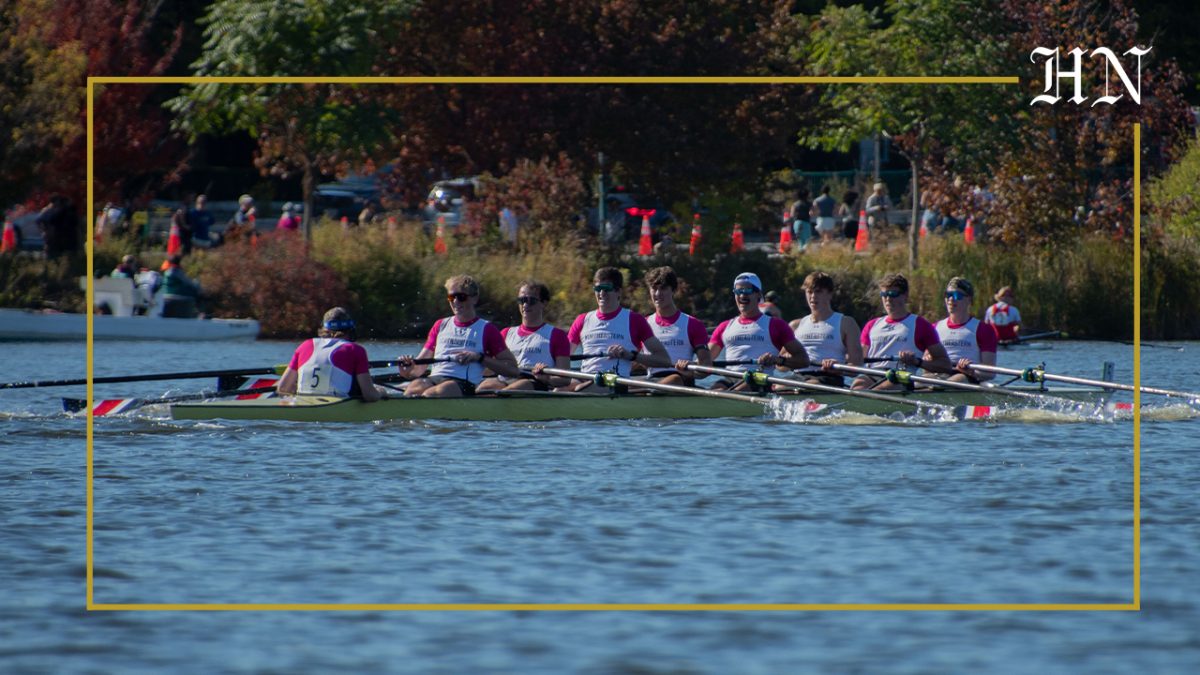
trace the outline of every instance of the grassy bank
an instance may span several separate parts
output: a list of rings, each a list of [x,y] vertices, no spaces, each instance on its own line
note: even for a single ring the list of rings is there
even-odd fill
[[[442,283],[449,275],[470,273],[482,283],[481,314],[504,326],[519,321],[514,299],[518,283],[532,277],[550,285],[553,295],[548,317],[561,326],[595,305],[589,282],[594,268],[610,263],[626,271],[627,283],[639,280],[650,267],[672,264],[684,282],[679,305],[713,325],[735,313],[729,286],[738,272],[753,271],[782,296],[781,305],[789,320],[807,312],[800,286],[805,275],[817,269],[833,274],[838,283],[835,306],[862,321],[880,312],[873,281],[888,272],[905,270],[908,255],[899,240],[858,255],[844,241],[785,256],[755,252],[691,258],[684,247],[645,259],[630,251],[550,241],[525,242],[519,251],[497,241],[449,240],[447,255],[433,255],[434,242],[416,222],[390,227],[344,229],[336,222],[318,225],[308,248],[297,236],[263,236],[256,245],[234,244],[210,251],[197,251],[185,260],[185,267],[208,292],[207,309],[216,316],[253,316],[263,323],[264,336],[292,338],[310,334],[326,308],[344,304],[356,314],[367,338],[421,338],[435,320],[448,314]],[[1082,338],[1131,339],[1134,285],[1130,243],[1089,236],[1053,251],[964,244],[959,236],[932,236],[922,242],[922,268],[910,275],[912,308],[932,320],[943,316],[942,289],[949,278],[959,274],[974,281],[978,295],[972,313],[981,315],[999,286],[1014,285],[1026,327],[1063,330]],[[1142,256],[1142,325],[1144,338],[1154,339],[1200,338],[1200,268],[1200,245],[1185,239],[1159,237],[1146,240]],[[0,306],[82,308],[82,296],[75,279],[80,261],[43,261],[25,256],[0,256]],[[102,274],[137,242],[112,240],[96,248],[95,269]],[[651,309],[645,288],[635,285],[627,290],[628,305],[645,313]],[[142,252],[142,264],[156,269],[163,252]]]

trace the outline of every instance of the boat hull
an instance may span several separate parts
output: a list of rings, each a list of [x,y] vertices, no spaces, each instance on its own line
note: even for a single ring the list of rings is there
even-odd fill
[[[93,316],[93,338],[97,340],[205,340],[254,339],[259,334],[259,322],[247,319],[188,319],[151,316],[118,316],[98,314]],[[84,340],[87,336],[86,314],[53,313],[16,309],[0,309],[0,340],[20,341],[51,340]]]
[[[763,416],[767,408],[783,407],[793,403],[802,411],[807,400],[837,410],[877,415],[914,412],[915,407],[895,402],[867,399],[846,394],[816,394],[809,396],[765,397],[762,403],[694,396],[660,394],[640,395],[535,394],[448,399],[419,399],[397,398],[368,403],[355,399],[310,396],[193,402],[171,405],[171,416],[176,419],[205,420],[215,419],[304,421],[309,422],[355,422],[407,420],[523,421],[631,419],[686,419]],[[1011,405],[1028,406],[1031,401],[989,392],[936,391],[898,394],[907,400],[939,405],[958,406]],[[1097,401],[1100,395],[1096,389],[1074,388],[1052,389],[1054,396],[1080,402]]]

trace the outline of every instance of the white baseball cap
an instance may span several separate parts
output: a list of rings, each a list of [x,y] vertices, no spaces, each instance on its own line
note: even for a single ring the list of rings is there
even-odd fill
[[[740,274],[735,278],[734,283],[735,288],[738,283],[746,283],[751,285],[761,292],[762,288],[761,282],[757,274],[745,272]]]

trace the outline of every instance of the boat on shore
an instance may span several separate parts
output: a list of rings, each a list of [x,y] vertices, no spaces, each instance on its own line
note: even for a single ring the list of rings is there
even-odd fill
[[[166,318],[159,316],[125,316],[97,314],[93,317],[93,339],[100,340],[203,340],[255,339],[259,332],[259,322],[247,319]],[[0,340],[12,341],[69,340],[84,340],[87,336],[87,315],[83,314],[16,309],[0,309]]]
[[[105,312],[93,314],[93,338],[99,340],[219,340],[256,338],[260,328],[258,321],[250,319],[176,318],[162,316],[163,296],[125,278],[98,278],[91,281],[95,306]],[[0,340],[11,341],[58,340],[85,340],[87,336],[87,314],[21,309],[0,309]],[[80,279],[80,288],[87,289],[90,280]]]
[[[789,405],[795,405],[800,413],[836,410],[874,415],[912,414],[914,401],[929,404],[931,410],[944,410],[939,406],[1030,406],[1029,399],[1017,399],[999,392],[940,390],[915,391],[894,393],[895,402],[844,394],[760,395],[762,402],[677,394],[649,393],[628,394],[529,392],[512,392],[455,399],[391,398],[367,404],[358,399],[317,396],[272,397],[237,400],[214,400],[171,404],[170,415],[178,420],[260,420],[310,422],[364,422],[406,420],[509,421],[675,419],[762,417],[765,409],[777,407],[784,413]],[[1062,399],[1078,403],[1096,403],[1104,393],[1094,388],[1060,387],[1056,388],[1012,387],[1013,390],[1046,395],[1046,406],[1062,405]]]

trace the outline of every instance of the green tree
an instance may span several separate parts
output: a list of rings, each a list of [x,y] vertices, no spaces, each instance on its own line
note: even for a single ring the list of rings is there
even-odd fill
[[[198,134],[246,131],[258,139],[259,147],[256,163],[261,171],[287,177],[299,173],[304,195],[304,227],[306,238],[311,236],[313,194],[320,174],[341,173],[366,165],[394,143],[401,121],[394,110],[368,86],[317,84],[264,84],[236,85],[203,83],[186,89],[168,104],[177,114],[177,125],[194,139]],[[365,0],[349,7],[336,0],[219,0],[210,7],[203,20],[205,40],[202,56],[194,65],[196,75],[262,77],[280,75],[361,76],[376,73],[375,67],[396,36],[393,32],[411,5],[387,0]]]
[[[912,166],[912,224],[919,223],[920,176],[931,157],[963,176],[982,176],[994,146],[1016,136],[1019,117],[1002,112],[1011,107],[1015,94],[997,85],[933,85],[857,84],[825,86],[820,103],[823,119],[799,132],[799,143],[812,148],[846,151],[861,139],[883,133],[894,138],[899,150]],[[986,38],[957,39],[964,26],[987,26],[990,32],[1006,25],[995,3],[972,4],[953,0],[893,0],[886,4],[886,17],[858,6],[826,8],[815,22],[806,50],[799,56],[815,75],[920,76],[975,76],[1008,74],[1005,42]],[[918,268],[917,227],[909,227],[909,268]]]

